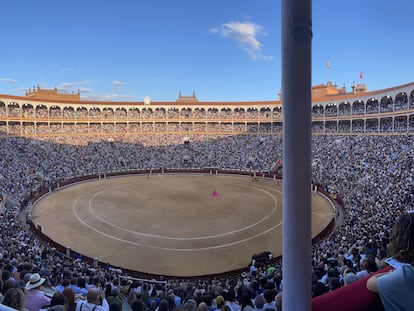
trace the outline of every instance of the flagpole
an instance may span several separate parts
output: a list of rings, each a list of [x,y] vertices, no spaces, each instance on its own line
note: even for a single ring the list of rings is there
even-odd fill
[[[330,73],[331,63],[329,58],[327,63],[328,75],[328,82],[330,82]]]

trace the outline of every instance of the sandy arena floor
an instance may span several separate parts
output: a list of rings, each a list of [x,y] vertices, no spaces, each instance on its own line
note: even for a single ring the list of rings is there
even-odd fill
[[[74,185],[54,192],[37,203],[32,212],[32,222],[42,225],[44,233],[60,244],[80,253],[114,265],[143,272],[161,275],[190,276],[214,274],[239,269],[247,266],[253,254],[269,250],[277,257],[282,251],[282,188],[273,180],[258,179],[256,182],[249,177],[218,175],[153,175],[148,178],[144,176],[118,177]],[[334,215],[333,209],[328,201],[320,195],[312,194],[312,236],[316,235],[327,226]],[[217,196],[212,195],[215,189]]]

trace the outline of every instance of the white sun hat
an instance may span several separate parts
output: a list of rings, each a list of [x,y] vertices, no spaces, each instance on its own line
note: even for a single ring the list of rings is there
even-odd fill
[[[29,282],[27,282],[25,288],[27,289],[31,289],[36,288],[43,284],[44,283],[46,279],[41,277],[39,273],[35,273],[31,275],[30,278]]]

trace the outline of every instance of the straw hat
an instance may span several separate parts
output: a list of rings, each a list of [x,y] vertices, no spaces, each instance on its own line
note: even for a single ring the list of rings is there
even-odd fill
[[[29,282],[26,283],[26,289],[31,289],[36,288],[43,284],[44,283],[46,279],[41,277],[39,273],[35,273],[31,275],[30,278]]]

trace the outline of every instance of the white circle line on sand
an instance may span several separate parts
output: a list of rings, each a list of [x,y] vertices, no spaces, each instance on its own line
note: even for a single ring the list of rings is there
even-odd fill
[[[147,248],[166,251],[189,252],[194,251],[201,251],[218,249],[227,247],[243,243],[256,238],[264,235],[280,226],[283,222],[283,220],[273,226],[265,230],[247,238],[236,241],[229,243],[212,246],[208,247],[190,248],[173,248],[153,246],[135,242],[123,239],[112,235],[102,231],[90,225],[83,221],[76,211],[77,203],[84,195],[80,195],[82,196],[77,197],[72,205],[72,210],[73,214],[78,220],[82,224],[91,230],[95,232],[108,238],[112,239],[129,244],[142,247]],[[277,204],[276,197],[272,196],[276,202],[276,206]]]
[[[217,249],[224,248],[235,245],[240,244],[264,235],[280,226],[282,223],[282,221],[268,229],[247,238],[236,241],[229,243],[208,247],[192,248],[172,248],[164,247],[152,246],[123,239],[114,236],[99,230],[89,225],[82,220],[76,212],[76,208],[75,204],[80,198],[79,196],[73,204],[72,208],[75,216],[79,222],[93,231],[104,236],[118,241],[137,246],[153,249],[167,251],[187,252],[196,251],[201,251]]]
[[[90,213],[101,222],[106,224],[118,230],[145,237],[152,238],[170,240],[184,241],[189,240],[205,240],[209,239],[220,238],[238,233],[252,228],[262,223],[272,216],[276,212],[277,208],[277,201],[276,197],[269,192],[255,186],[248,185],[241,183],[236,183],[244,186],[263,192],[268,195],[273,199],[274,203],[272,210],[269,214],[258,221],[242,228],[235,230],[215,235],[204,236],[200,237],[171,237],[145,233],[131,230],[121,227],[110,222],[97,215],[92,208],[92,200],[102,193],[111,190],[125,186],[131,183],[126,183],[124,184],[110,187],[93,194],[88,203]]]

